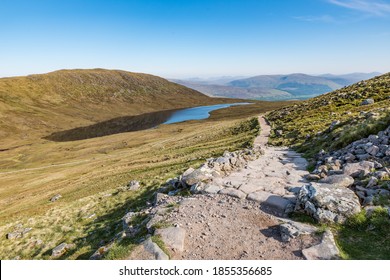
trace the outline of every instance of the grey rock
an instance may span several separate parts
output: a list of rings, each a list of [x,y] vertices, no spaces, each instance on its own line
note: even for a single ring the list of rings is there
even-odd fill
[[[260,203],[261,207],[267,209],[267,208],[272,211],[276,211],[276,213],[274,214],[283,215],[286,213],[286,209],[292,204],[290,200],[268,192],[262,191],[257,191],[259,192],[252,193],[248,195],[247,199],[250,200],[255,201]]]
[[[11,232],[6,235],[6,238],[11,240],[13,239],[22,238],[22,236],[23,236],[21,232],[17,231],[13,232]]]
[[[329,260],[340,259],[340,253],[336,245],[332,232],[331,232],[328,228],[323,235],[321,243],[307,249],[302,250],[302,253],[304,257],[308,260]]]
[[[308,180],[311,181],[317,181],[321,179],[321,177],[316,174],[308,174],[304,177]]]
[[[248,195],[243,192],[234,188],[225,188],[221,190],[220,189],[219,194],[222,194],[227,195],[241,199],[247,198],[245,197]]]
[[[200,167],[202,168],[197,169],[186,176],[182,176],[184,177],[182,179],[185,184],[189,186],[195,185],[197,183],[201,182],[205,182],[212,178],[212,174],[208,173],[205,167]]]
[[[341,170],[329,170],[328,174],[329,176],[334,175],[342,175],[343,173],[343,171]]]
[[[371,195],[366,197],[365,198],[363,202],[363,204],[364,206],[373,205],[374,198],[375,197]]]
[[[371,188],[377,185],[378,183],[378,179],[375,177],[371,177],[366,187],[367,188]]]
[[[364,161],[369,159],[370,157],[371,156],[367,153],[363,154],[361,154],[357,155],[358,160],[360,161]]]
[[[362,191],[357,191],[355,192],[358,197],[363,200],[364,200],[366,196],[364,192]]]
[[[187,169],[182,175],[182,177],[186,177],[190,174],[195,171],[195,169],[191,167]]]
[[[388,172],[384,171],[378,171],[374,173],[374,175],[377,179],[382,180],[389,176]]]
[[[375,103],[374,99],[370,98],[368,99],[366,99],[362,101],[360,105],[362,106],[367,105],[374,104]]]
[[[222,188],[223,190],[223,187],[217,185],[211,184],[206,184],[206,186],[204,188],[203,193],[214,194],[218,193]]]
[[[346,175],[333,175],[329,176],[320,180],[319,183],[323,183],[330,184],[335,187],[349,187],[354,183],[354,179],[350,176]]]
[[[127,227],[128,223],[130,223],[134,216],[135,217],[138,213],[136,212],[129,212],[123,216],[122,219],[123,226],[124,228]]]
[[[311,183],[310,184],[303,186],[297,196],[296,210],[299,211],[303,210],[320,222],[335,222],[340,221],[361,211],[359,200],[355,193],[349,189],[344,187],[339,187],[327,184]]]
[[[378,146],[373,145],[373,146],[368,147],[366,150],[366,152],[373,156],[375,156],[379,151],[380,150]]]
[[[64,254],[70,249],[74,248],[76,246],[73,244],[61,243],[61,244],[55,247],[52,251],[52,257],[55,258],[62,256]]]
[[[316,227],[309,225],[303,224],[298,222],[290,221],[286,222],[288,223],[284,223],[279,226],[279,228],[281,236],[283,242],[287,242],[301,235],[307,235],[316,232]]]
[[[148,239],[144,241],[141,245],[142,245],[143,249],[152,255],[153,259],[158,260],[169,260],[169,256],[163,252],[161,248],[150,239],[152,238],[148,238]]]
[[[62,199],[62,195],[61,194],[57,194],[51,198],[50,201],[50,202],[54,202],[60,199],[61,197]]]
[[[378,194],[381,196],[387,197],[390,196],[390,191],[385,189],[380,189]]]
[[[375,166],[373,162],[365,161],[361,161],[363,162],[353,163],[348,163],[344,166],[343,170],[345,175],[348,175],[354,178],[360,177],[361,176],[365,176],[369,174],[374,167]]]
[[[192,185],[190,189],[191,193],[195,194],[202,193],[204,190],[206,186],[206,184],[202,182],[198,182],[193,185]]]
[[[154,202],[154,206],[157,206],[163,203],[168,199],[169,199],[169,196],[165,194],[161,193],[156,193],[155,195]]]
[[[131,191],[135,191],[139,189],[140,187],[140,182],[135,180],[130,181],[127,185],[127,190]]]
[[[162,240],[168,248],[178,252],[183,252],[184,248],[186,230],[180,227],[169,227],[167,228],[157,229],[154,234],[160,236]]]
[[[344,157],[344,159],[345,161],[350,163],[354,161],[356,158],[352,153],[347,153]]]
[[[14,239],[21,238],[25,236],[26,234],[32,230],[32,228],[23,228],[22,225],[18,225],[15,230],[16,231],[11,232],[6,235],[6,238],[11,240]]]
[[[339,125],[341,122],[338,120],[334,120],[336,121],[332,121],[331,125],[329,127],[330,130],[333,130],[335,126]]]

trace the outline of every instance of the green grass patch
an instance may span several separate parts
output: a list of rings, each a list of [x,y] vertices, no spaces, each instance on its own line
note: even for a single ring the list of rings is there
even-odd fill
[[[336,240],[341,252],[342,257],[345,259],[361,259],[366,260],[377,259],[390,260],[390,219],[386,209],[382,208],[376,210],[372,213],[371,217],[367,217],[365,210],[347,220],[347,222],[343,225],[336,226]]]

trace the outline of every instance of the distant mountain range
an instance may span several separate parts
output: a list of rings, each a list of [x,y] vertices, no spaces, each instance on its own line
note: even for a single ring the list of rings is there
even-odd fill
[[[246,78],[223,77],[212,79],[204,79],[170,80],[174,82],[199,91],[210,96],[266,100],[282,100],[305,99],[317,96],[352,84],[364,80],[380,75],[381,73],[375,72],[370,73],[354,73],[342,75],[337,75],[327,74],[316,76],[304,74],[274,75],[262,75]]]

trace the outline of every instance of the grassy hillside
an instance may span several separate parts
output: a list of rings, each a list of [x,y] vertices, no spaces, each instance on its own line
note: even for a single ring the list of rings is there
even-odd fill
[[[215,100],[196,91],[155,76],[116,70],[93,69],[95,70],[63,70],[45,74],[22,77],[4,78],[0,79],[0,137],[10,139],[10,145],[17,145],[13,142],[23,141],[33,136],[42,137],[53,132],[88,125],[118,117],[134,115],[156,111],[227,102],[224,100]],[[0,148],[8,148],[3,141]]]
[[[207,158],[221,154],[226,150],[235,150],[251,144],[257,130],[248,118],[292,103],[256,102],[250,105],[227,108],[212,112],[210,119],[167,125],[160,125],[152,129],[112,134],[130,130],[122,128],[129,126],[136,129],[142,129],[145,122],[152,123],[161,119],[171,109],[237,101],[235,100],[211,98],[184,87],[150,75],[97,69],[60,71],[42,75],[0,79],[0,131],[1,135],[0,156],[0,258],[49,259],[53,248],[64,241],[76,246],[62,258],[75,259],[86,259],[103,243],[109,242],[112,237],[122,229],[121,219],[127,211],[145,206],[146,201],[152,201],[152,193],[170,177],[175,177],[190,166],[196,167]],[[9,240],[5,235],[21,225],[33,229],[21,238]],[[139,180],[142,187],[137,191],[126,191],[123,187],[131,180]],[[59,193],[63,197],[55,202],[50,202],[50,198]]]
[[[272,144],[293,146],[310,156],[316,154],[320,149],[331,150],[341,148],[358,139],[366,137],[383,129],[390,124],[390,73],[343,88],[324,95],[319,96],[295,105],[274,111],[267,116],[272,125],[273,131],[271,138]],[[367,105],[363,105],[365,99],[373,99],[375,103]]]
[[[286,103],[274,103],[263,102],[252,105],[227,108],[212,112],[210,119],[167,125],[161,125],[155,129],[124,133],[77,141],[66,142],[36,141],[30,146],[25,146],[2,152],[2,159],[0,163],[0,259],[12,259],[18,256],[23,259],[50,259],[51,249],[62,242],[72,243],[77,246],[62,258],[70,259],[87,259],[102,243],[107,242],[122,229],[121,219],[126,212],[144,207],[146,202],[153,200],[152,193],[170,177],[175,177],[191,166],[196,168],[207,158],[221,154],[226,150],[235,150],[251,144],[256,132],[252,123],[248,118],[288,104]],[[4,237],[20,223],[33,229],[25,237],[10,241]],[[123,187],[131,180],[139,180],[143,186],[137,191],[124,191]],[[56,194],[61,194],[63,198],[53,203],[48,200]]]

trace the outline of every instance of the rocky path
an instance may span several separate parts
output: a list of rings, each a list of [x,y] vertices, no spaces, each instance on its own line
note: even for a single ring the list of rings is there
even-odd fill
[[[290,202],[295,200],[294,188],[301,185],[306,182],[303,176],[309,173],[306,171],[307,161],[295,152],[284,147],[276,147],[268,146],[267,144],[270,131],[270,127],[263,117],[259,117],[259,121],[261,126],[261,133],[255,140],[255,145],[260,145],[265,153],[255,161],[249,161],[246,167],[225,177],[214,180],[217,184],[226,187],[220,193],[229,194],[241,198],[245,198],[259,203],[262,209],[279,216],[283,216]]]
[[[156,230],[155,235],[160,235],[170,252],[170,259],[305,259],[305,250],[319,243],[321,238],[314,234],[316,228],[310,226],[295,232],[299,237],[286,240],[286,236],[281,235],[280,224],[287,221],[282,218],[295,199],[294,190],[305,182],[303,176],[307,174],[306,168],[307,162],[298,154],[286,148],[267,146],[270,127],[264,118],[260,116],[261,133],[255,140],[255,145],[260,145],[265,154],[255,160],[249,161],[245,167],[226,176],[214,178],[212,184],[219,188],[212,191],[185,198],[165,196],[160,202],[158,198],[154,216],[158,220],[164,220],[164,224],[172,226]],[[152,253],[150,239],[131,254],[130,259],[136,259],[145,258],[146,250],[151,258],[165,254],[160,251]],[[296,230],[293,225],[292,233]]]

